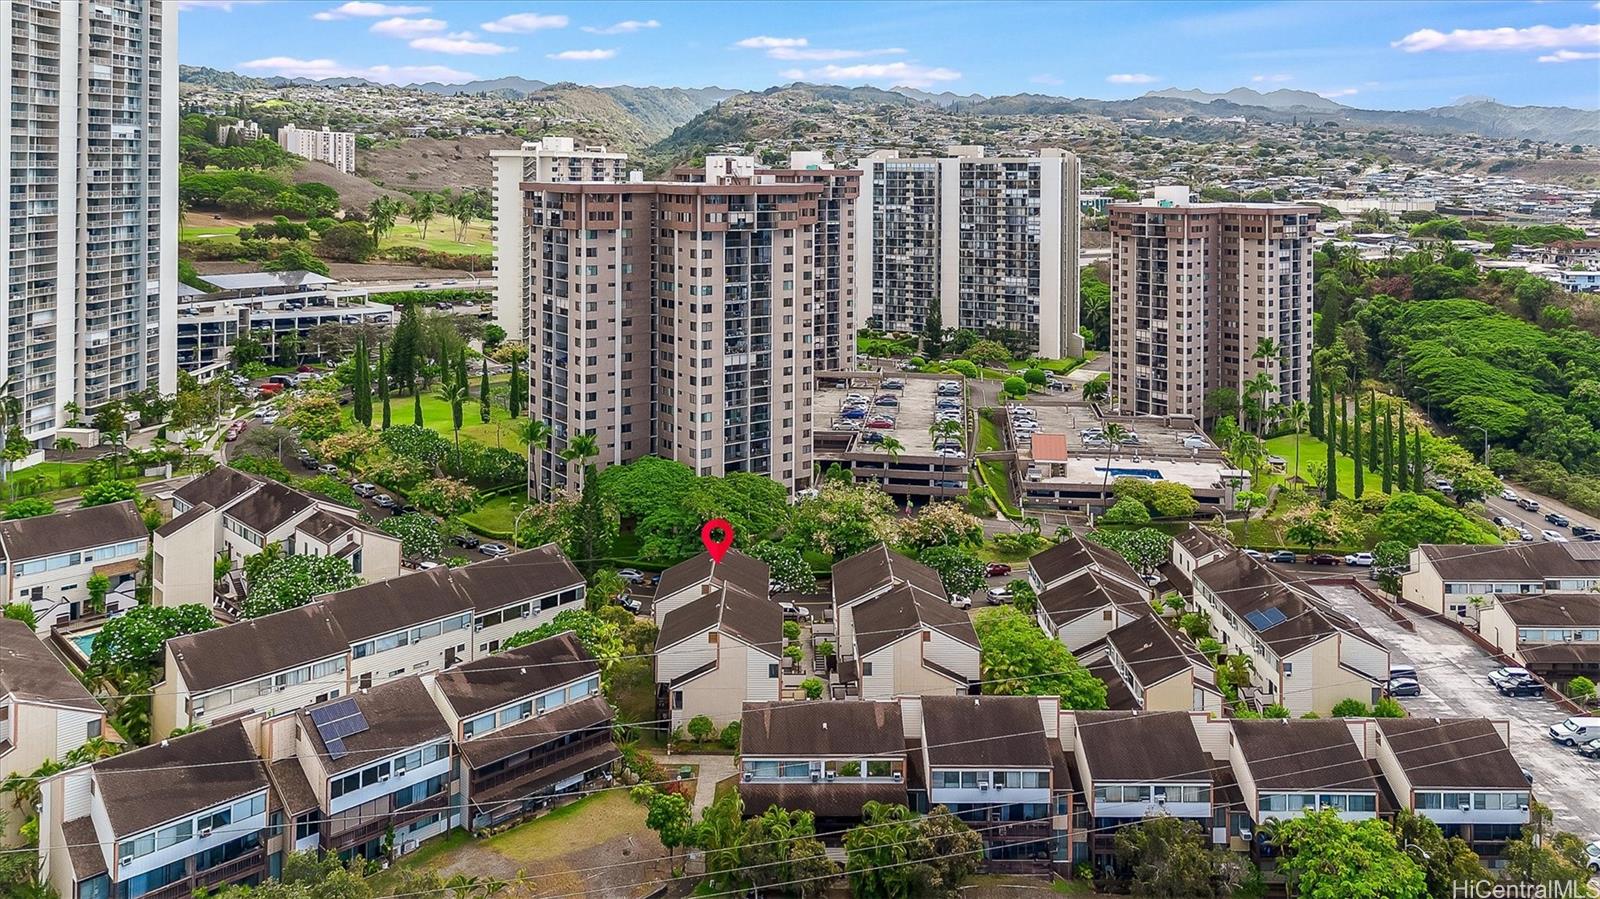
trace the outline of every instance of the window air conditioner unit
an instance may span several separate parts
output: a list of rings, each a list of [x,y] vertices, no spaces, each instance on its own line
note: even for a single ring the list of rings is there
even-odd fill
[[[978,785],[980,791],[987,791],[990,786],[988,782],[980,782]]]
[[[996,783],[993,788],[997,791],[1004,790],[1004,783]]]
[[[205,828],[201,828],[198,832],[198,836],[203,838],[212,835],[213,830],[210,826]]]
[[[1459,811],[1463,812],[1463,813],[1471,811],[1471,805],[1467,803],[1461,803],[1458,807]]]
[[[381,774],[379,778],[380,782],[389,780],[391,776],[390,774]]]
[[[827,781],[830,782],[834,781],[836,778],[836,772],[828,771],[825,776]]]
[[[816,783],[820,781],[821,776],[819,772],[811,772],[810,777],[812,783]]]
[[[902,782],[903,778],[903,774],[900,772],[893,772],[893,781],[897,783]]]
[[[742,775],[742,782],[748,783],[753,780],[753,773],[749,772],[744,772]]]

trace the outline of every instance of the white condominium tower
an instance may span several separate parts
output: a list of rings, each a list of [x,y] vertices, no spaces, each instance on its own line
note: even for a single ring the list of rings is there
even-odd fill
[[[1156,188],[1155,197],[1135,203],[1114,203],[1109,210],[1113,254],[1112,309],[1110,335],[1112,403],[1126,413],[1205,417],[1205,394],[1223,387],[1245,395],[1248,383],[1264,372],[1277,386],[1262,399],[1266,406],[1308,399],[1312,311],[1312,235],[1316,206],[1258,203],[1191,203],[1187,187]]]
[[[538,140],[525,142],[517,149],[490,151],[493,170],[492,212],[496,290],[495,310],[496,320],[512,339],[526,339],[524,305],[529,286],[521,184],[535,182],[617,182],[625,179],[627,154],[609,151],[603,146],[580,146],[571,137],[546,137]]]
[[[356,151],[355,134],[351,132],[332,131],[327,125],[318,130],[297,128],[292,122],[280,128],[277,135],[278,144],[289,154],[310,160],[324,163],[344,173],[354,173],[356,169]]]
[[[5,391],[21,402],[23,434],[32,442],[49,441],[64,423],[63,407],[74,402],[86,412],[149,387],[168,394],[176,389],[177,92],[176,9],[164,0],[3,0],[4,62],[10,73],[9,100],[0,110],[9,150],[2,166],[10,207],[3,239],[5,328],[0,333]]]
[[[894,150],[877,151],[862,159],[862,198],[858,206],[858,239],[865,259],[857,268],[857,294],[869,300],[886,331],[920,332],[930,311],[937,309],[943,328],[966,328],[990,337],[1012,336],[1047,358],[1082,355],[1083,343],[1079,331],[1079,165],[1076,155],[1060,149],[1042,149],[1037,156],[986,157],[981,146],[954,146],[946,157],[903,158]]]

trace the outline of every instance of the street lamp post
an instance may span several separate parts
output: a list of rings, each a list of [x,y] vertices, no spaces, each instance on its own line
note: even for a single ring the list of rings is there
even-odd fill
[[[513,527],[511,533],[511,541],[513,549],[520,549],[518,541],[520,530],[520,523],[523,517],[535,508],[535,504],[529,503],[514,517]]]

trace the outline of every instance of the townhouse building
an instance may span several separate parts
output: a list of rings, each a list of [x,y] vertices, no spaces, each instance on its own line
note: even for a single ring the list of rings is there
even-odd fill
[[[115,737],[106,727],[106,711],[56,655],[23,623],[6,617],[0,620],[0,780],[13,774],[30,775],[48,760],[62,760],[90,739]],[[0,837],[7,848],[18,845],[20,828],[34,810],[21,807],[12,793],[0,798],[0,813],[4,814],[6,826]]]
[[[878,150],[857,161],[862,173],[857,232],[864,257],[857,269],[857,295],[870,305],[885,331],[919,333],[930,315],[937,314],[944,328],[970,329],[986,336],[1013,338],[1049,358],[1082,355],[1078,302],[1079,163],[1074,153],[1046,147],[1033,156],[990,157],[981,146],[952,146],[945,157],[902,157],[897,150]]]
[[[1107,708],[1115,710],[1165,711],[1195,711],[1218,715],[1222,714],[1224,698],[1216,683],[1216,672],[1211,662],[1185,637],[1174,632],[1160,615],[1147,614],[1107,632],[1103,646],[1086,650],[1080,658],[1090,672],[1107,684]]]
[[[1230,727],[1229,760],[1245,808],[1258,834],[1265,820],[1293,818],[1306,810],[1334,810],[1342,821],[1377,819],[1380,809],[1380,788],[1365,749],[1366,719],[1334,719],[1233,720]],[[1391,815],[1394,809],[1386,807],[1382,810]]]
[[[1186,187],[1157,187],[1151,200],[1110,205],[1109,216],[1112,236],[1111,401],[1125,413],[1159,415],[1177,414],[1208,419],[1204,398],[1214,389],[1231,389],[1244,396],[1247,383],[1264,374],[1273,386],[1261,400],[1266,407],[1309,398],[1312,296],[1312,239],[1317,206],[1263,203],[1194,203]]]
[[[1212,631],[1228,653],[1242,653],[1252,661],[1252,684],[1239,690],[1242,699],[1258,707],[1276,704],[1286,707],[1293,717],[1312,712],[1326,716],[1342,700],[1350,697],[1369,704],[1380,699],[1389,668],[1389,651],[1351,619],[1324,606],[1321,601],[1299,586],[1285,581],[1260,562],[1237,550],[1194,571],[1193,606],[1209,615]]]
[[[1578,675],[1600,680],[1600,593],[1590,592],[1554,592],[1518,595],[1497,593],[1489,595],[1480,612],[1478,631],[1481,636],[1520,665],[1558,688]]]
[[[115,614],[136,605],[135,584],[152,537],[133,501],[124,501],[0,523],[0,582],[7,603],[24,603],[32,608],[39,637],[47,636],[52,628],[95,614]],[[97,574],[109,580],[103,608],[92,608],[88,581]]]
[[[981,682],[980,645],[968,613],[951,605],[942,593],[934,595],[908,582],[854,605],[850,655],[840,665],[840,680],[863,700],[884,700],[907,695],[976,693]]]
[[[705,715],[719,728],[740,719],[745,702],[779,700],[782,687],[783,612],[775,602],[728,582],[665,614],[656,641],[655,675],[657,695],[657,719],[667,722],[668,731],[685,725],[696,716]]]
[[[277,542],[286,554],[335,555],[348,560],[354,572],[370,583],[396,577],[401,573],[401,541],[359,521],[354,510],[316,498],[281,483],[222,465],[175,490],[172,498],[174,517],[152,534],[152,604],[220,603],[237,618],[244,585],[238,574],[244,559]],[[237,575],[220,593],[213,565],[218,558],[226,558]]]
[[[1493,597],[1543,593],[1592,591],[1600,586],[1600,550],[1592,543],[1565,543],[1542,541],[1494,546],[1424,544],[1413,550],[1402,578],[1401,598],[1430,612],[1450,616],[1465,623],[1478,624],[1480,611]]]
[[[870,802],[907,805],[909,779],[905,727],[899,701],[871,701],[831,703],[745,703],[741,718],[738,791],[748,814],[759,815],[772,806],[813,813],[820,830],[832,830],[860,822],[863,804]]]
[[[1029,558],[1027,578],[1037,593],[1035,616],[1041,628],[1075,653],[1100,644],[1111,631],[1151,614],[1152,590],[1120,554],[1081,537],[1072,537]]]
[[[507,637],[549,621],[563,609],[582,606],[586,589],[582,576],[552,543],[538,548],[458,568],[439,568],[319,597],[304,606],[169,640],[165,647],[165,677],[152,705],[153,728],[160,733],[192,723],[211,723],[253,713],[281,714],[410,674],[441,670],[497,652]]]
[[[1530,822],[1531,794],[1528,780],[1509,749],[1510,737],[1508,721],[1477,718],[1441,719],[1411,718],[1403,719],[1373,719],[1368,728],[1373,757],[1389,789],[1401,806],[1435,822],[1446,837],[1459,836],[1493,867],[1498,867],[1507,841],[1522,837],[1522,827]]]
[[[891,550],[883,543],[834,564],[831,585],[838,649],[841,654],[855,652],[855,613],[862,604],[901,587],[911,587],[925,596],[947,601],[942,581],[934,570],[923,564]],[[851,656],[840,655],[842,660]]]
[[[1115,867],[1115,834],[1119,828],[1159,814],[1195,821],[1214,839],[1213,822],[1217,813],[1215,771],[1219,761],[1203,748],[1190,715],[1181,711],[1062,711],[1061,746],[1068,751],[1084,793],[1078,821],[1074,825],[1074,859],[1092,863],[1098,871]]]
[[[651,612],[657,627],[662,626],[668,613],[692,602],[709,593],[730,585],[751,596],[767,597],[770,580],[770,568],[767,564],[736,549],[729,549],[720,561],[714,560],[708,552],[703,552],[665,570],[658,579]]]
[[[1219,559],[1233,551],[1234,547],[1224,535],[1196,524],[1190,524],[1186,530],[1172,539],[1171,558],[1160,567],[1161,575],[1185,597],[1193,593],[1192,577],[1196,569]]]
[[[475,830],[504,823],[532,814],[560,797],[600,781],[609,782],[611,766],[620,756],[611,736],[615,713],[600,691],[600,666],[569,630],[489,658],[480,659],[431,677],[433,698],[455,741],[460,762],[457,800],[451,803],[461,813],[463,825]]]

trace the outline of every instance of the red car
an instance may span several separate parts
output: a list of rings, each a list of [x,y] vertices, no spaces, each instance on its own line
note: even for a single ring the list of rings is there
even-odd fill
[[[1308,555],[1306,559],[1307,564],[1316,565],[1340,565],[1344,562],[1340,557],[1330,554],[1322,553]]]
[[[297,371],[301,373],[307,373],[312,372],[315,370],[310,364],[303,364],[298,366]]]
[[[892,419],[876,418],[867,420],[866,427],[872,429],[891,429],[895,427],[895,423]]]
[[[1010,574],[1012,570],[1010,566],[1006,564],[997,562],[988,564],[985,569],[985,577],[995,577],[1004,576]]]

